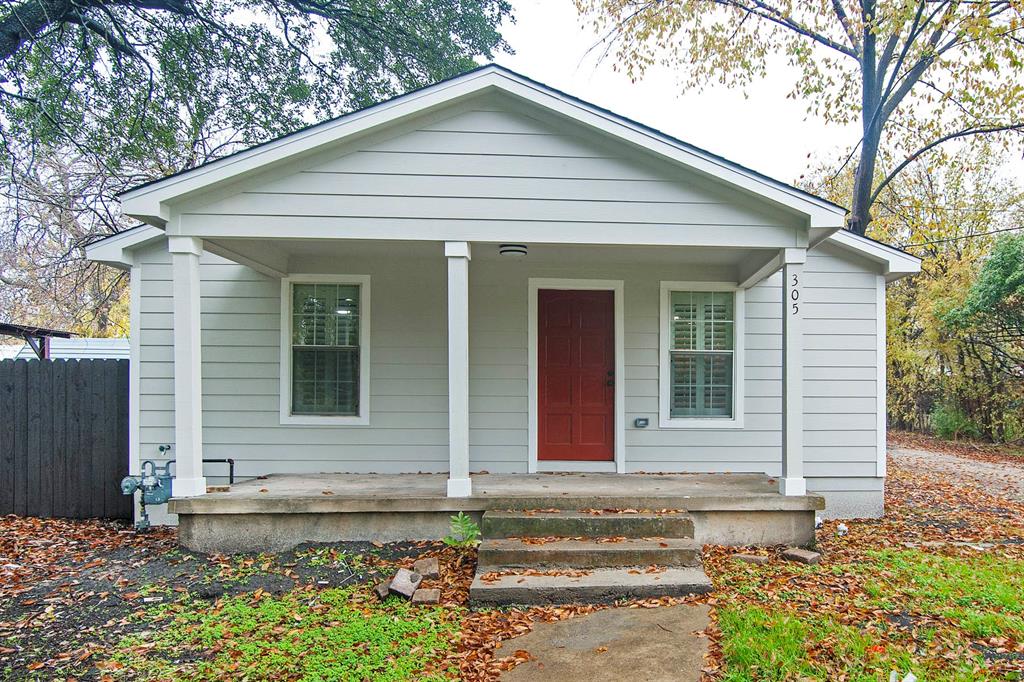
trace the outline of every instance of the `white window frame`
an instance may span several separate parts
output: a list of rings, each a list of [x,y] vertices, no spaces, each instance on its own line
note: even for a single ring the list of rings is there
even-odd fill
[[[730,429],[743,428],[744,415],[743,406],[745,357],[744,353],[745,329],[745,290],[732,282],[705,282],[661,281],[660,286],[660,307],[659,316],[660,324],[659,361],[659,427],[665,429]],[[734,294],[733,403],[733,417],[671,417],[671,365],[669,358],[671,347],[671,317],[670,310],[671,294],[676,291],[711,292],[730,292]]]
[[[329,426],[368,426],[370,422],[370,275],[301,274],[282,278],[281,283],[280,390],[280,421],[282,425]],[[294,283],[305,284],[337,284],[358,285],[360,289],[359,303],[360,327],[359,335],[360,361],[359,411],[358,415],[292,415],[292,287]]]

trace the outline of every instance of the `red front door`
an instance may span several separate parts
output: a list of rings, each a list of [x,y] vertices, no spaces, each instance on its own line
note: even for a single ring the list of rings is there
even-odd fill
[[[614,457],[614,302],[613,291],[539,290],[538,295],[538,460],[557,460],[612,461]]]

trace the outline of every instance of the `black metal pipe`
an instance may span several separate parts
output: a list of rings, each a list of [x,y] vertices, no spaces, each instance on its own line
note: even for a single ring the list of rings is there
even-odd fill
[[[224,459],[203,459],[202,462],[205,463],[224,463],[228,464],[229,468],[229,484],[233,485],[234,481],[234,470],[235,462],[233,458],[226,458]]]

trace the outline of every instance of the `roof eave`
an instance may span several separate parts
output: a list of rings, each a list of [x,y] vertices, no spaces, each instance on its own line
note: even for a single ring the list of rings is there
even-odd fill
[[[134,263],[133,251],[138,248],[165,236],[164,230],[154,226],[146,224],[109,236],[86,245],[85,250],[86,258],[93,261],[102,263],[123,270],[129,269]]]
[[[888,283],[920,272],[922,260],[915,256],[891,246],[861,236],[845,230],[841,230],[830,236],[829,242],[839,247],[857,254],[882,266],[882,273]]]

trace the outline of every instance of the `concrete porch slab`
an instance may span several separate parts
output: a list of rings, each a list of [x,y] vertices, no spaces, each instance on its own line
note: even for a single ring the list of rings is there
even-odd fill
[[[446,497],[447,474],[353,474],[275,475],[234,484],[229,491],[171,500],[168,511],[179,514],[326,513],[357,512],[480,512],[493,509],[558,508],[563,509],[597,508],[682,509],[689,511],[810,511],[824,509],[824,498],[815,494],[787,497],[778,493],[776,479],[757,474],[643,474],[555,473],[547,474],[478,474],[472,476],[473,495],[462,498]]]

